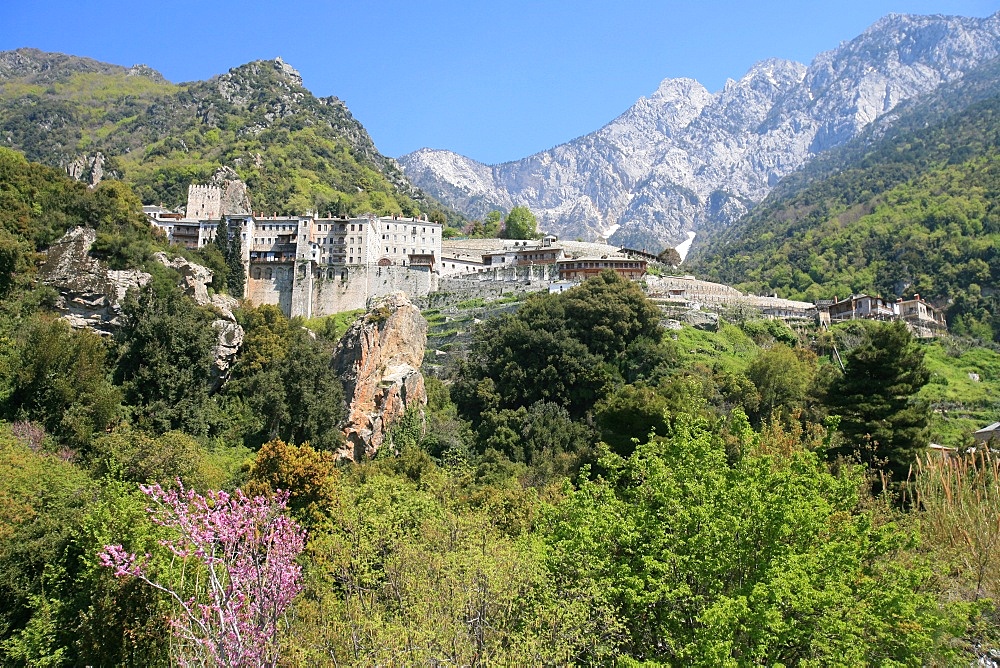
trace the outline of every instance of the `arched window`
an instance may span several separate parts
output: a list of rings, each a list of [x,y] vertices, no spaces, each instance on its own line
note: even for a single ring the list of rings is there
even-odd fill
[[[261,270],[258,266],[253,269],[253,278],[256,279],[260,279],[261,277]]]
[[[272,279],[272,270],[271,268],[267,268],[265,272],[265,278],[268,279]]]
[[[340,280],[345,283],[348,279],[348,271],[346,268],[342,269],[340,275]]]

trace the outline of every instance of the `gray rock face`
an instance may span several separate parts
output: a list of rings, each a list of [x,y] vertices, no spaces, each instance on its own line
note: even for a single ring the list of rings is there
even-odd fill
[[[732,222],[765,197],[780,178],[796,170],[820,152],[846,142],[902,101],[923,95],[1000,55],[1000,13],[988,18],[888,15],[855,39],[817,57],[809,67],[784,60],[764,60],[714,94],[691,79],[665,79],[650,97],[644,98],[599,131],[514,162],[489,167],[448,151],[422,149],[399,159],[411,181],[453,207],[475,216],[524,204],[538,215],[541,229],[567,237],[610,236],[613,242],[654,251],[680,243],[691,230]]]
[[[410,303],[404,293],[398,292],[376,299],[371,305],[367,314],[354,323],[338,343],[331,364],[343,381],[349,416],[343,430],[347,444],[336,456],[356,461],[365,456],[373,456],[382,445],[392,424],[404,414],[408,407],[426,405],[427,400],[423,377],[419,370],[425,352],[427,325],[417,308]]]
[[[66,172],[72,178],[79,181],[85,181],[91,186],[95,186],[101,182],[104,176],[104,164],[105,160],[104,155],[98,151],[94,157],[83,155],[79,156],[73,161],[66,166]]]
[[[56,289],[59,295],[55,306],[73,327],[91,329],[102,334],[111,335],[119,327],[123,303],[128,290],[144,287],[151,279],[150,274],[136,270],[110,270],[103,263],[89,254],[96,237],[96,231],[90,228],[77,227],[69,231],[49,248],[46,259],[39,271],[39,281]],[[220,316],[212,323],[218,334],[215,365],[218,381],[222,379],[230,368],[243,341],[244,332],[231,311],[238,304],[235,299],[221,295],[208,296],[207,285],[212,281],[212,272],[204,267],[181,258],[170,259],[165,253],[157,253],[154,259],[176,270],[181,276],[180,287],[199,305],[212,307]]]
[[[96,238],[96,231],[89,228],[78,227],[68,232],[48,249],[46,260],[39,271],[40,282],[55,288],[59,294],[56,306],[73,327],[81,328],[86,327],[103,334],[111,334],[120,325],[121,307],[128,290],[144,286],[152,279],[148,273],[132,270],[110,270],[103,263],[88,254]]]
[[[252,213],[250,197],[246,184],[241,180],[235,170],[227,166],[221,166],[213,175],[209,182],[211,185],[218,186],[221,190],[221,210],[224,215],[239,215]]]

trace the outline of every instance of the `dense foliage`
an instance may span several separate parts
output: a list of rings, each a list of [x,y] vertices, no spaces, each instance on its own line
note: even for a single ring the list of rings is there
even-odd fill
[[[997,148],[1000,143],[1000,96],[980,102],[932,127],[891,137],[837,173],[815,181],[800,190],[767,200],[731,229],[698,250],[693,269],[751,292],[779,292],[784,296],[812,300],[869,291],[890,298],[918,293],[940,305],[949,304],[947,315],[951,331],[989,341],[1000,341],[1000,306],[992,288],[1000,282],[1000,214],[996,207],[1000,178]]]
[[[249,655],[286,665],[969,665],[997,644],[996,467],[989,454],[938,461],[920,449],[927,418],[932,439],[960,446],[974,420],[1000,418],[1000,354],[958,339],[923,345],[900,327],[847,325],[823,332],[735,313],[710,327],[662,326],[660,312],[635,284],[608,272],[562,294],[534,296],[477,326],[463,361],[426,381],[428,404],[396,421],[376,458],[347,466],[336,460],[344,392],[329,363],[333,343],[356,314],[313,321],[290,320],[272,305],[237,309],[246,339],[227,372],[215,365],[213,314],[181,295],[174,271],[160,267],[147,287],[130,295],[114,338],[72,329],[48,311],[54,295],[18,271],[0,299],[0,666],[167,665]],[[101,198],[53,172],[13,160],[7,197],[28,203],[35,185],[88,202],[94,213],[75,220],[137,241],[113,246],[123,266],[144,266],[142,249],[159,247],[147,228],[108,225],[135,200],[124,186]],[[25,227],[7,229],[27,264],[71,219],[30,213]],[[873,479],[887,454],[890,486],[875,497]],[[35,226],[65,220],[35,240]],[[965,399],[963,418],[951,419],[958,396]],[[830,356],[835,346],[846,362],[843,372]],[[898,473],[919,460],[909,483]]]
[[[504,238],[523,240],[536,238],[538,235],[536,216],[525,206],[516,206],[509,212],[504,221],[503,234]]]

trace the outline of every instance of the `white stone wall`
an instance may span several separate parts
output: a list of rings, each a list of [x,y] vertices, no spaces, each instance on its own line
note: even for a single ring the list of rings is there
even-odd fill
[[[289,263],[259,263],[251,265],[246,291],[246,299],[254,305],[270,304],[278,306],[286,315],[291,313],[293,280],[293,265]]]
[[[370,298],[402,291],[412,300],[422,297],[437,289],[437,275],[428,270],[393,265],[382,267],[321,267],[312,284],[312,316],[322,316],[345,311],[365,308]]]
[[[290,263],[255,263],[251,265],[247,286],[247,299],[255,305],[270,304],[279,306],[285,314],[290,316],[317,317],[344,311],[366,308],[368,299],[402,290],[411,300],[423,297],[437,289],[438,276],[427,269],[398,266],[372,267],[323,266],[308,262]]]

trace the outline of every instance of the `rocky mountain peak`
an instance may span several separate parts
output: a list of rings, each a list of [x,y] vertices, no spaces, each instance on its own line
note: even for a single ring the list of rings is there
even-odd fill
[[[94,73],[114,75],[123,75],[129,71],[124,67],[100,62],[89,58],[46,52],[33,48],[20,48],[12,51],[0,52],[0,81],[16,79],[26,83],[44,85],[63,81],[78,73]],[[160,74],[149,68],[145,68],[162,79]]]
[[[794,83],[800,83],[804,78],[808,70],[806,65],[793,61],[777,58],[771,58],[754,64],[736,84],[752,87],[761,86],[783,89]]]
[[[129,77],[143,77],[154,81],[158,83],[166,83],[167,80],[156,70],[144,64],[136,64],[125,71],[125,75]]]
[[[300,73],[290,65],[284,62],[282,58],[279,56],[274,59],[274,63],[281,76],[296,86],[303,86],[303,81]]]
[[[483,215],[491,206],[526,205],[536,213],[545,230],[562,236],[591,238],[613,232],[612,242],[658,251],[681,242],[692,230],[726,224],[766,196],[781,178],[803,166],[817,154],[847,142],[904,101],[919,98],[1000,55],[1000,12],[986,19],[945,16],[888,15],[857,37],[817,56],[809,66],[774,58],[756,63],[739,80],[731,80],[715,95],[691,79],[664,79],[650,97],[640,98],[631,108],[599,130],[552,149],[504,165],[488,167],[446,151],[421,151],[399,158],[404,170],[418,186],[469,215]]]

